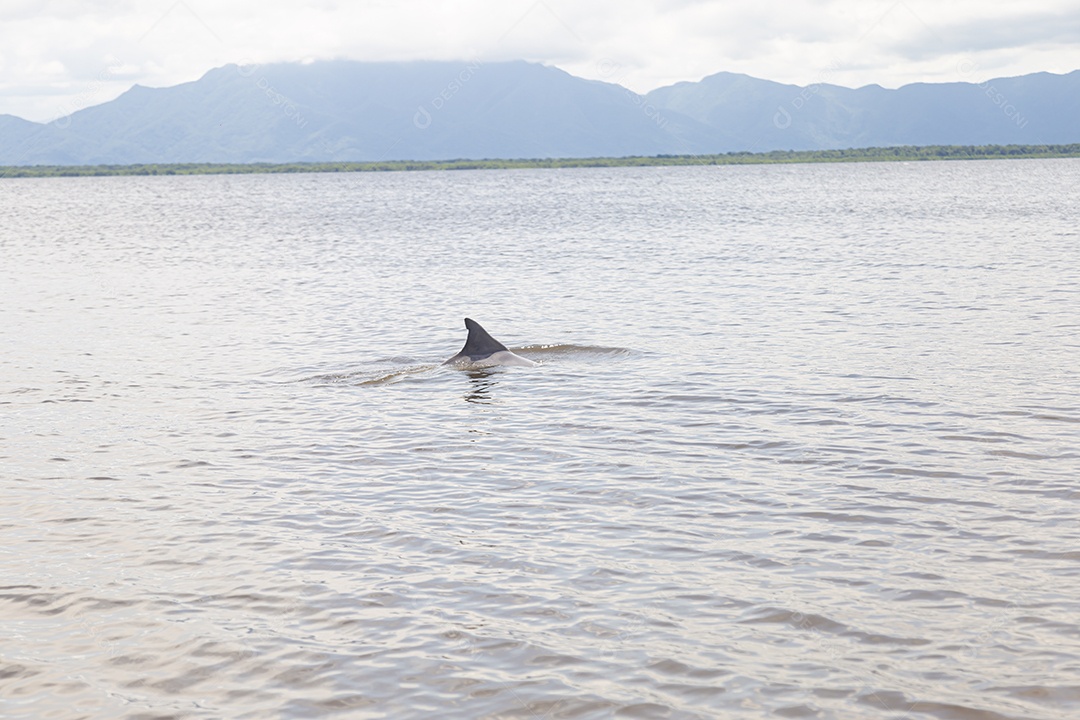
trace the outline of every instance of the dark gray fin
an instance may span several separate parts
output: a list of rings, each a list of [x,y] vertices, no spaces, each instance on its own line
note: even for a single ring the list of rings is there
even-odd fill
[[[464,323],[468,331],[468,336],[465,344],[458,356],[479,357],[485,357],[499,351],[507,351],[506,346],[496,340],[477,322],[469,318],[465,318]]]

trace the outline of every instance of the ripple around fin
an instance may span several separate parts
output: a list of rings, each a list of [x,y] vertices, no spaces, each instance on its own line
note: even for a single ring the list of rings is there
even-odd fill
[[[368,369],[364,370],[322,374],[305,378],[298,381],[303,383],[326,384],[346,384],[356,386],[376,386],[392,384],[428,373],[432,374],[441,366],[428,364],[377,370]]]
[[[538,362],[566,359],[584,361],[630,357],[636,354],[634,351],[624,348],[568,344],[541,344],[510,348],[513,352]]]
[[[402,381],[439,375],[444,370],[453,368],[442,363],[416,363],[409,358],[394,357],[357,363],[369,366],[358,370],[345,369],[340,371],[306,375],[288,382],[325,385],[378,386],[395,384]],[[623,348],[566,344],[534,345],[508,348],[514,353],[540,364],[565,361],[582,362],[596,362],[604,360],[624,359],[641,354],[635,351]]]

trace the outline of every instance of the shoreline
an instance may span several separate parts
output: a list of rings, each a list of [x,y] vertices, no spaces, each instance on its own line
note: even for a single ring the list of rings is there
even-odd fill
[[[72,165],[0,166],[0,178],[179,175],[434,171],[447,170],[586,168],[607,167],[667,167],[697,165],[712,166],[729,165],[855,162],[894,162],[999,159],[1035,159],[1080,157],[1080,144],[1059,145],[966,145],[904,146],[836,150],[743,152],[709,155],[670,155],[580,158],[452,160],[432,161],[251,163],[153,163],[122,165]]]

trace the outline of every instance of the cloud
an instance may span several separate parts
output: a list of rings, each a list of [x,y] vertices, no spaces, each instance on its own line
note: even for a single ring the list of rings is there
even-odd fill
[[[379,0],[286,2],[282,0],[160,0],[146,4],[128,0],[8,0],[0,11],[0,111],[40,120],[55,118],[64,108],[105,102],[136,82],[154,87],[194,80],[211,68],[229,63],[288,61],[315,58],[349,58],[362,60],[475,59],[487,61],[521,58],[553,64],[583,77],[622,83],[638,92],[727,70],[801,85],[826,81],[853,86],[875,83],[893,87],[912,81],[956,80],[957,58],[976,58],[980,68],[1014,74],[1044,70],[1063,72],[1079,64],[1073,49],[1080,38],[1080,0],[1042,0],[998,6],[975,0],[828,0],[733,2],[678,0],[628,0],[621,4],[567,0],[460,0],[456,2]]]
[[[906,59],[919,60],[961,50],[976,52],[992,50],[1008,50],[1026,47],[1043,47],[1059,45],[1080,45],[1080,9],[1069,13],[1054,12],[1050,13],[1039,12],[1001,17],[979,18],[963,22],[956,22],[936,27],[932,43],[920,42],[921,38],[914,37],[902,38],[891,48]]]

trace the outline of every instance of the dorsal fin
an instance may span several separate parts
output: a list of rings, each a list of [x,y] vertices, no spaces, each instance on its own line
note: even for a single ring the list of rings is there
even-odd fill
[[[477,322],[469,318],[465,318],[464,323],[469,332],[466,342],[459,355],[473,357],[486,356],[499,351],[506,351],[507,347],[495,339]]]

